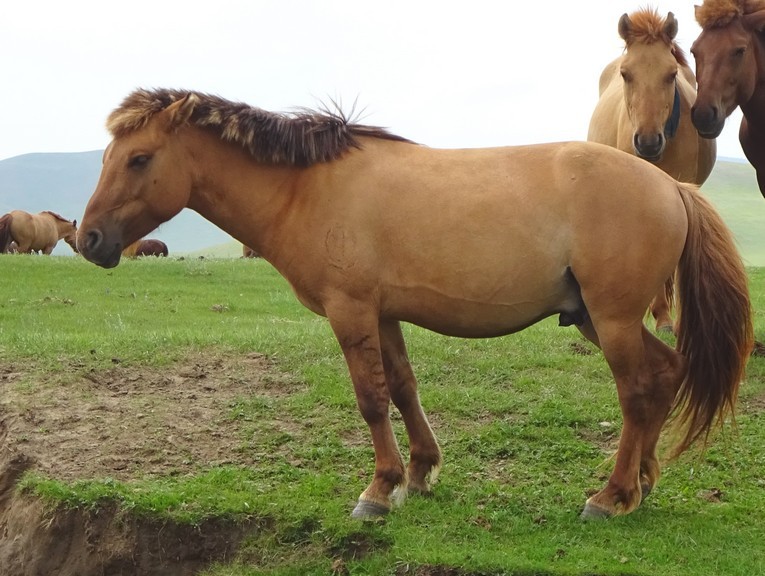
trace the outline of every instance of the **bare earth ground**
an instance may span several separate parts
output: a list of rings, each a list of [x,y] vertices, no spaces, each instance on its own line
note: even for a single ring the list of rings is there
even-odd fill
[[[230,448],[241,444],[240,424],[228,416],[233,402],[258,395],[285,395],[297,384],[285,381],[262,355],[227,357],[205,353],[166,369],[125,367],[115,359],[114,367],[104,372],[86,372],[74,381],[61,386],[54,373],[49,381],[31,381],[23,365],[0,364],[0,572],[4,575],[49,575],[70,576],[146,574],[179,575],[193,574],[213,562],[223,560],[235,552],[243,536],[259,527],[213,522],[194,527],[119,517],[117,510],[45,510],[39,501],[17,493],[15,485],[22,473],[30,467],[59,480],[111,478],[126,480],[152,475],[184,474],[204,466],[226,464],[252,464],[245,455]]]

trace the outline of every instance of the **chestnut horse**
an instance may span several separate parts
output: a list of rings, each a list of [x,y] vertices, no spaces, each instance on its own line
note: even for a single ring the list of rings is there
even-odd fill
[[[700,135],[707,138],[715,138],[722,132],[726,118],[739,106],[743,114],[739,132],[739,139],[745,155],[755,169],[760,192],[765,196],[765,0],[705,0],[702,6],[696,6],[696,19],[703,30],[690,49],[695,58],[698,83],[698,94],[692,109],[692,120]]]
[[[167,246],[163,241],[156,239],[141,239],[134,242],[122,250],[122,255],[129,258],[135,258],[141,256],[151,256],[164,257],[168,256],[168,250]]]
[[[30,253],[40,251],[46,255],[50,255],[61,238],[76,252],[76,235],[77,229],[76,220],[70,221],[51,211],[44,211],[34,215],[21,210],[13,210],[0,218],[0,253],[7,253],[13,241],[16,245],[15,253]]]
[[[361,495],[352,516],[364,518],[389,512],[395,494],[428,492],[441,463],[441,452],[421,405],[399,322],[407,321],[453,337],[492,337],[517,332],[548,316],[558,315],[561,325],[574,325],[602,350],[614,376],[624,419],[614,472],[605,487],[586,502],[584,518],[632,512],[660,478],[656,447],[663,426],[672,411],[683,435],[675,451],[680,452],[701,439],[732,410],[753,340],[747,277],[731,235],[717,212],[692,184],[681,184],[649,163],[600,144],[582,142],[482,149],[443,150],[417,145],[382,129],[352,123],[339,112],[278,114],[202,93],[160,89],[134,91],[110,116],[106,125],[114,138],[105,151],[102,171],[77,235],[82,256],[107,269],[119,264],[122,248],[189,207],[258,252],[289,281],[300,301],[314,312],[327,317],[345,357],[361,414],[369,427],[375,454],[375,477]],[[644,327],[642,319],[650,301],[677,267],[680,311],[676,349],[670,348]],[[405,467],[388,413],[391,400],[401,413],[409,439],[409,465]]]
[[[600,97],[590,121],[588,140],[603,143],[650,161],[676,179],[701,185],[710,174],[716,160],[716,141],[699,137],[690,120],[690,109],[695,97],[695,78],[682,50],[674,40],[678,30],[678,23],[671,11],[664,19],[653,9],[641,9],[629,15],[625,13],[619,20],[618,31],[626,46],[625,53],[608,64],[601,74],[599,86]],[[673,283],[671,278],[666,288],[659,292],[650,307],[658,330],[673,330],[673,322],[670,314]]]

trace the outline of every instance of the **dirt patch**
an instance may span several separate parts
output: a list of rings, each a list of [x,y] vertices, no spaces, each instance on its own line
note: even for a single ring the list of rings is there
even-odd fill
[[[115,509],[83,510],[46,510],[41,502],[15,491],[16,483],[25,470],[32,469],[64,481],[109,477],[124,481],[151,476],[189,473],[204,467],[226,464],[253,465],[245,452],[230,449],[241,443],[240,425],[231,414],[238,401],[260,396],[282,396],[301,385],[281,376],[269,360],[259,354],[227,357],[206,352],[167,369],[127,367],[117,362],[110,370],[98,372],[72,368],[82,376],[61,383],[55,374],[42,380],[16,365],[0,365],[0,565],[6,575],[55,574],[61,576],[141,574],[192,575],[211,562],[224,560],[234,553],[243,537],[263,527],[263,521],[240,524],[215,520],[196,526],[180,525],[130,517]]]

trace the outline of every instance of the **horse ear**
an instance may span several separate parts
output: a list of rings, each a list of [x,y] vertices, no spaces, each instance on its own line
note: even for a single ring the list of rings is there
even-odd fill
[[[624,13],[621,17],[618,24],[618,31],[621,38],[627,42],[632,25],[632,24],[628,14]]]
[[[668,36],[670,40],[674,40],[677,34],[678,30],[678,23],[673,13],[669,12],[665,20],[664,27],[664,33]]]
[[[164,112],[166,120],[166,127],[168,131],[175,130],[188,121],[194,111],[197,102],[197,98],[195,94],[189,93],[181,99],[175,102],[166,108]]]
[[[744,25],[747,29],[752,30],[756,32],[762,32],[765,28],[765,4],[762,9],[756,12],[751,13],[743,15],[743,21]]]

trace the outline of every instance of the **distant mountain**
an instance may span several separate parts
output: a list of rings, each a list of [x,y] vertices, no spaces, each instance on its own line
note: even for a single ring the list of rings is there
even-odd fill
[[[38,153],[19,156],[0,161],[0,216],[16,208],[34,213],[46,210],[53,211],[68,219],[81,220],[86,205],[96,186],[101,168],[103,150],[78,153]],[[149,235],[154,238],[159,238],[167,244],[171,254],[203,251],[208,247],[232,241],[230,236],[191,210],[183,210],[179,215]],[[53,254],[61,255],[74,254],[64,242],[60,242]]]
[[[67,218],[81,220],[85,206],[95,188],[101,170],[102,150],[78,153],[61,153],[29,154],[0,161],[0,215],[17,208],[33,212],[52,210]],[[753,168],[743,160],[719,158],[711,175],[702,188],[713,201],[736,236],[746,263],[753,266],[765,266],[765,202],[757,186]],[[150,235],[166,242],[172,254],[185,253],[223,255],[240,255],[240,245],[228,235],[192,211],[185,210]],[[56,249],[55,254],[72,254],[71,250],[62,241]]]

